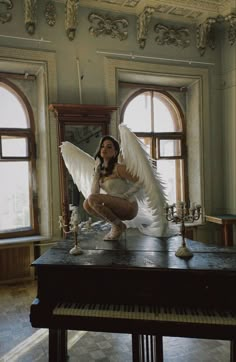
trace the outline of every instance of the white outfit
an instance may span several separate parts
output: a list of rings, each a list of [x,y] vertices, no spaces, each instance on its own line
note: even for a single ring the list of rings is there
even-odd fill
[[[135,192],[131,194],[129,193],[134,186],[134,183],[132,183],[126,180],[119,177],[110,177],[106,178],[102,181],[100,179],[100,187],[108,194],[112,196],[118,197],[129,200],[131,202],[137,201],[136,200],[135,195],[134,197]],[[135,190],[138,191],[138,190],[139,189]]]

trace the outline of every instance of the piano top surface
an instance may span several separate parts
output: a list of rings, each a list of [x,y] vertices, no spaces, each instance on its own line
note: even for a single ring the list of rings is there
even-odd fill
[[[187,246],[193,253],[193,257],[189,259],[183,259],[175,256],[176,250],[181,246],[182,240],[180,236],[168,238],[157,238],[144,235],[133,229],[128,229],[126,240],[118,241],[103,241],[104,232],[100,232],[96,233],[92,232],[82,233],[78,239],[83,251],[82,255],[70,255],[69,251],[74,245],[73,240],[63,240],[58,242],[32,263],[33,267],[56,267],[87,268],[91,269],[95,268],[130,269],[143,268],[147,269],[190,270],[199,270],[216,271],[220,272],[223,271],[236,272],[236,247],[222,247],[212,244],[203,243],[187,239]]]

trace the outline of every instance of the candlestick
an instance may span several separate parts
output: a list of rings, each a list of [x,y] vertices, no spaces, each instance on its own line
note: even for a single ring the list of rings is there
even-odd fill
[[[175,204],[171,205],[166,204],[164,207],[165,211],[166,219],[173,222],[182,224],[181,225],[182,245],[179,247],[175,254],[177,257],[184,258],[190,258],[194,255],[193,254],[186,244],[185,231],[185,222],[193,222],[197,220],[199,220],[201,213],[201,205],[194,203],[190,204],[190,200],[187,203],[180,201]]]
[[[80,225],[80,220],[79,211],[78,207],[74,206],[73,206],[70,220],[69,225],[69,231],[66,231],[68,225],[65,225],[63,216],[59,216],[59,225],[60,229],[62,229],[64,237],[65,236],[69,234],[73,234],[74,238],[74,247],[70,250],[70,254],[74,255],[78,255],[82,253],[83,252],[79,244],[78,237],[79,232],[80,228],[79,223]]]

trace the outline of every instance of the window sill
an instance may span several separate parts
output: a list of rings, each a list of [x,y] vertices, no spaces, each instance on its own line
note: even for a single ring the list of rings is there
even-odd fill
[[[14,245],[27,244],[44,241],[48,241],[50,239],[48,238],[43,236],[37,235],[35,236],[30,236],[24,237],[12,238],[0,239],[0,247],[5,246],[10,246]]]

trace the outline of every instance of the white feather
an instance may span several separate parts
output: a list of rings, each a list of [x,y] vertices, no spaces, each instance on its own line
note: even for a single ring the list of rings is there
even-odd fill
[[[150,156],[147,152],[144,145],[127,126],[122,124],[119,126],[121,142],[121,149],[125,164],[131,174],[139,178],[144,190],[146,198],[146,203],[139,202],[139,215],[133,220],[133,224],[136,224],[143,233],[150,235],[161,236],[166,233],[167,229],[168,223],[164,214],[164,208],[167,198],[165,191],[164,183],[157,171],[157,170]],[[147,228],[141,225],[142,221],[141,213],[149,215],[150,222]],[[137,225],[138,221],[140,225]]]
[[[71,143],[66,141],[60,146],[63,159],[68,170],[71,175],[74,182],[78,188],[79,191],[81,191],[84,197],[87,198],[91,192],[91,183],[93,178],[95,161],[94,162],[94,158],[87,153],[82,150]]]

